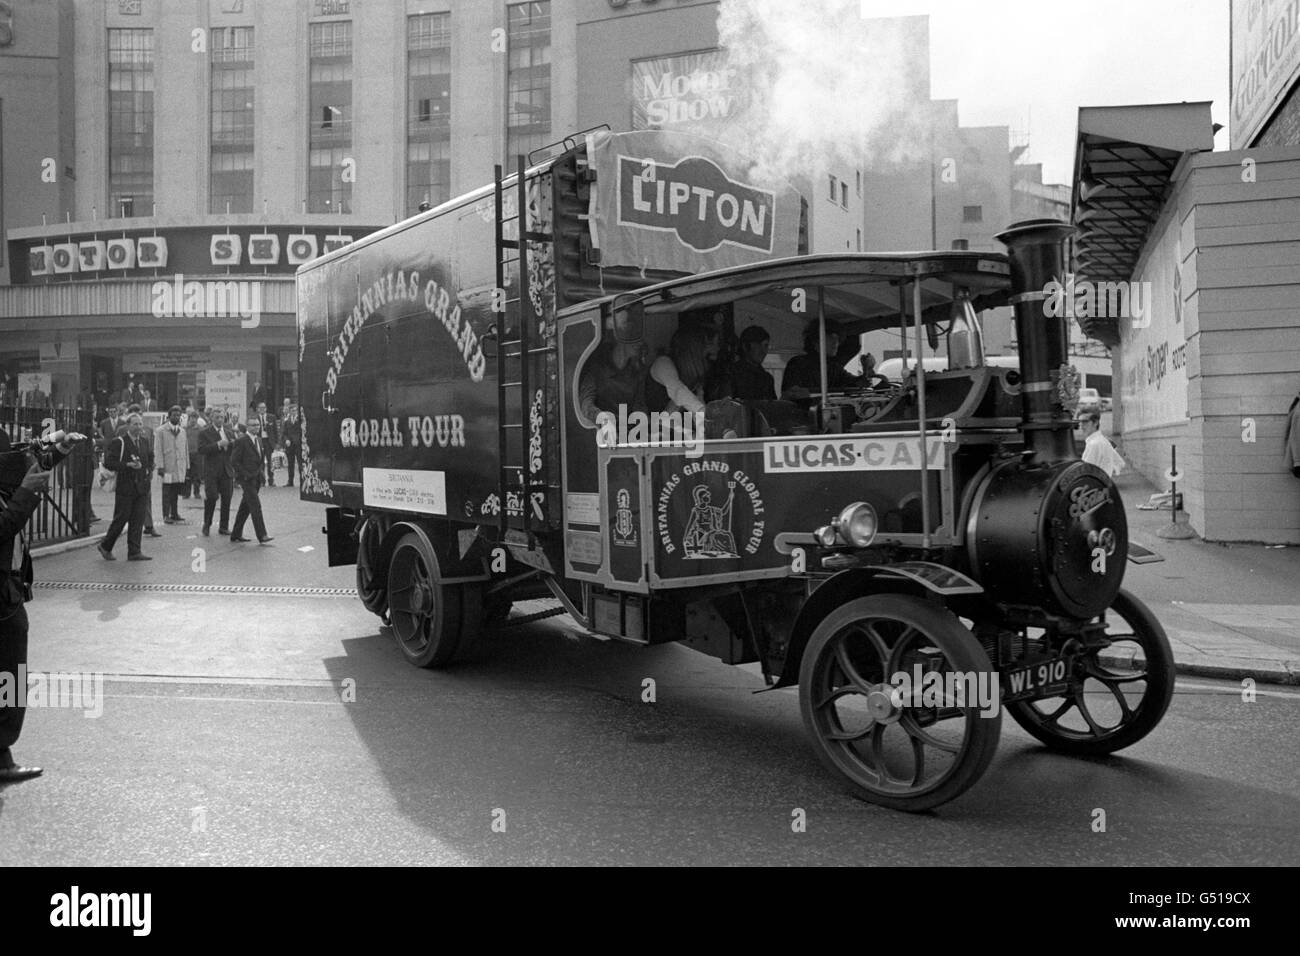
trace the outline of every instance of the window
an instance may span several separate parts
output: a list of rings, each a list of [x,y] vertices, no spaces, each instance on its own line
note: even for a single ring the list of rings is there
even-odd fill
[[[352,194],[352,25],[350,21],[330,21],[309,24],[309,157],[307,205],[310,212],[351,212]]]
[[[832,202],[836,202],[838,198],[838,182],[837,177],[833,175],[829,175],[829,197]]]
[[[407,17],[407,103],[406,213],[410,215],[418,211],[422,202],[435,206],[450,199],[450,133],[451,111],[450,83],[451,57],[449,12]]]
[[[863,248],[862,241],[862,231],[859,227],[856,231],[856,251],[861,252]]]
[[[856,182],[856,195],[860,197],[862,194],[862,174],[860,170],[855,172]]]
[[[211,35],[210,154],[209,211],[215,213],[252,213],[254,200],[254,100],[255,92],[253,28],[249,27],[212,28]]]
[[[152,29],[131,28],[108,30],[109,142],[109,216],[149,215],[153,212],[154,110],[154,41]]]
[[[848,205],[848,191],[847,182],[843,182],[840,184],[841,188],[841,205],[847,209]]]
[[[969,205],[963,207],[963,222],[968,223],[981,223],[983,219],[982,211],[983,209],[982,205]]]
[[[549,0],[507,5],[508,27],[506,129],[507,163],[512,164],[516,155],[526,154],[551,142],[551,17]]]

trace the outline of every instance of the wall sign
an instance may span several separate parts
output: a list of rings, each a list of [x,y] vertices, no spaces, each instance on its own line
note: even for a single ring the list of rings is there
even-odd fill
[[[1300,78],[1300,3],[1295,0],[1236,0],[1231,4],[1230,145],[1233,150],[1247,147],[1294,82]]]
[[[27,275],[31,277],[168,268],[170,258],[182,258],[172,267],[196,273],[208,271],[203,267],[232,268],[243,264],[260,269],[270,267],[295,267],[353,242],[353,235],[235,231],[207,234],[193,230],[177,231],[162,235],[104,238],[94,235],[82,237],[71,236],[59,242],[45,241],[26,247]],[[178,256],[173,255],[177,246],[182,250]]]

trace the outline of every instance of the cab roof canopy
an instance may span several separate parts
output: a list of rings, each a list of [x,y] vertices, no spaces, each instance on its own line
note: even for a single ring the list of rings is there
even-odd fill
[[[640,302],[647,318],[715,307],[740,300],[763,315],[765,321],[801,323],[817,316],[820,291],[827,319],[843,333],[852,334],[897,327],[900,322],[900,295],[905,296],[908,323],[912,323],[913,291],[910,283],[920,278],[923,319],[926,324],[948,321],[950,304],[961,288],[968,291],[976,311],[1008,304],[1010,272],[1006,255],[997,252],[940,251],[919,253],[832,254],[780,259],[671,280],[630,293],[615,294],[596,301],[621,311]],[[803,311],[793,310],[794,292],[800,288],[806,291]],[[592,308],[591,301],[570,311]]]

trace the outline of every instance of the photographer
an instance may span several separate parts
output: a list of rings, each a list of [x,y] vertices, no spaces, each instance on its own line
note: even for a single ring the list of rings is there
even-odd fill
[[[71,452],[74,443],[82,439],[82,435],[57,433],[58,444],[43,452],[43,463],[26,451],[12,450],[8,435],[0,429],[0,576],[0,673],[13,681],[26,669],[28,621],[24,605],[31,598],[32,562],[23,530],[48,484],[52,468]],[[14,761],[11,748],[19,738],[25,714],[24,706],[3,699],[0,703],[0,783],[12,783],[40,775],[41,768],[18,766]]]
[[[136,413],[129,415],[127,431],[110,442],[103,463],[105,469],[117,473],[114,514],[104,539],[97,549],[105,560],[115,560],[112,550],[123,530],[127,527],[128,561],[145,561],[153,559],[142,553],[141,542],[148,516],[150,500],[151,475],[154,465],[152,441],[147,438],[141,415]]]

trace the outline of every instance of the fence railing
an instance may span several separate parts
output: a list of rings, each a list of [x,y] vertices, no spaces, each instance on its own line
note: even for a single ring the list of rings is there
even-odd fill
[[[74,450],[54,471],[40,504],[25,528],[32,546],[54,543],[87,536],[90,528],[91,496],[97,465],[97,449],[91,441],[74,445]],[[0,406],[0,426],[13,442],[30,440],[54,430],[77,431],[93,439],[97,434],[91,409],[77,409]]]

